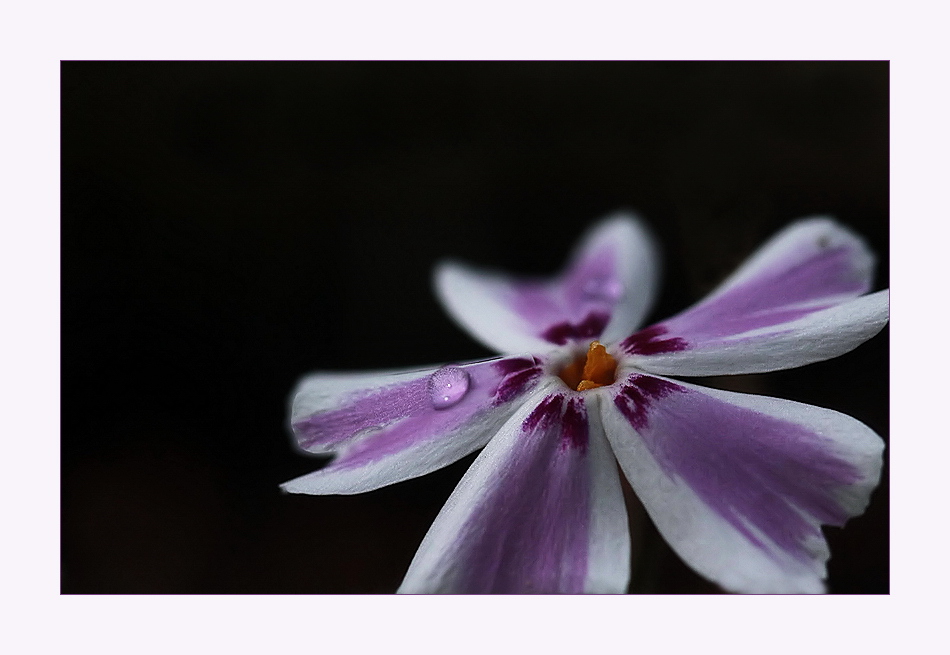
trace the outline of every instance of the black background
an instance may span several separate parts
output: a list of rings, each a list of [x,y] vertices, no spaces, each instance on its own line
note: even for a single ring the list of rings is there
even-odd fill
[[[65,62],[62,66],[62,592],[67,593],[389,593],[396,589],[421,538],[473,457],[433,474],[355,497],[283,496],[278,484],[317,468],[319,461],[293,449],[285,427],[287,397],[297,378],[310,370],[388,368],[476,358],[490,354],[450,322],[430,292],[430,268],[445,256],[531,275],[554,273],[588,224],[619,207],[635,210],[652,226],[666,257],[655,321],[698,300],[778,228],[803,215],[829,214],[863,234],[881,259],[875,289],[887,287],[888,193],[888,66],[886,62],[648,63],[356,63]],[[852,415],[888,437],[887,330],[847,356],[791,371],[702,382],[820,405]],[[888,592],[888,492],[887,471],[867,513],[842,530],[831,529],[830,591],[842,593]],[[648,525],[642,531],[633,590],[654,593],[705,593],[717,590],[685,567]]]

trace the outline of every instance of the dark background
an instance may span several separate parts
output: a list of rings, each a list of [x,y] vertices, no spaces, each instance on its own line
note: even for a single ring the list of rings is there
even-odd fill
[[[306,63],[66,62],[62,64],[62,592],[67,593],[388,593],[395,590],[426,530],[473,457],[428,476],[355,497],[283,496],[277,485],[319,466],[293,449],[285,427],[287,397],[297,378],[310,370],[386,368],[477,358],[490,354],[449,321],[430,291],[430,268],[447,255],[520,273],[553,274],[587,224],[620,207],[635,210],[653,227],[666,257],[662,294],[651,320],[658,320],[699,299],[774,231],[802,215],[831,214],[865,236],[882,260],[875,289],[887,287],[888,205],[888,66],[886,62],[722,63]],[[847,356],[792,371],[703,382],[830,407],[860,419],[886,438],[888,426],[887,330]],[[888,492],[887,471],[867,513],[841,530],[831,528],[830,590],[842,593],[888,593]],[[642,549],[633,590],[653,593],[704,593],[717,590],[687,569],[648,525],[636,539]]]

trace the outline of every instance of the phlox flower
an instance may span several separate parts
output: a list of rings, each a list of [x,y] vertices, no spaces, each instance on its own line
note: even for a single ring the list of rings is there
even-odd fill
[[[435,270],[435,290],[450,314],[479,341],[503,355],[494,359],[420,369],[361,373],[319,372],[302,379],[292,399],[291,425],[299,446],[308,452],[335,454],[329,466],[282,485],[288,493],[356,494],[429,473],[482,448],[424,538],[398,591],[407,593],[623,593],[630,580],[630,538],[617,463],[662,536],[690,567],[729,591],[748,593],[822,593],[829,551],[820,525],[840,526],[864,510],[881,473],[883,442],[870,428],[840,412],[790,401],[705,388],[681,381],[681,377],[757,373],[792,368],[842,355],[878,333],[888,320],[888,291],[869,293],[875,260],[861,238],[830,219],[814,218],[793,223],[770,240],[705,299],[673,317],[640,330],[658,287],[658,259],[651,237],[634,217],[616,214],[594,227],[581,242],[563,273],[551,280],[521,279],[446,262]]]

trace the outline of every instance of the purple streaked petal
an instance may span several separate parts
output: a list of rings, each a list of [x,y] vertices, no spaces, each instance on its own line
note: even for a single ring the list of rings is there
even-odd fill
[[[834,411],[787,401],[709,389],[635,373],[619,384],[613,402],[603,404],[604,422],[612,447],[628,479],[665,539],[692,568],[731,591],[759,593],[821,593],[829,552],[819,525],[843,525],[848,518],[862,513],[880,476],[882,441],[873,431],[854,419]]]
[[[537,391],[489,443],[460,482],[426,536],[399,591],[403,593],[619,593],[625,590],[629,576],[629,539],[624,505],[616,467],[598,422],[589,427],[586,407],[580,395]]]
[[[652,352],[632,353],[628,362],[649,373],[683,376],[720,375],[765,372],[793,368],[843,355],[878,334],[887,323],[889,315],[889,291],[884,290],[857,298],[784,324],[755,330],[729,338],[699,342],[688,342],[681,337],[665,337],[646,346],[655,348]],[[658,328],[668,330],[667,326],[654,326],[642,332]],[[636,334],[623,343],[637,339]]]
[[[576,250],[566,270],[554,280],[525,280],[450,263],[440,264],[435,273],[436,291],[448,312],[475,337],[494,350],[507,353],[545,351],[553,344],[562,345],[577,341],[588,342],[593,339],[613,340],[628,334],[641,323],[653,300],[657,282],[657,258],[652,241],[643,226],[633,217],[621,214],[602,221],[589,232]]]
[[[689,345],[684,339],[677,337],[667,337],[668,328],[661,325],[655,325],[639,331],[622,341],[619,347],[626,353],[632,355],[653,355],[680,351],[688,349]]]
[[[427,473],[450,463],[483,446],[518,407],[513,401],[527,393],[541,381],[541,361],[535,358],[508,358],[419,371],[373,374],[317,374],[306,379],[299,386],[294,399],[292,426],[300,447],[311,452],[332,452],[338,455],[326,468],[286,483],[283,487],[288,492],[319,494],[347,494],[358,493]]]
[[[562,420],[561,449],[572,448],[582,452],[587,450],[589,442],[589,423],[586,408],[582,400],[578,397],[574,396],[567,401]]]
[[[809,219],[795,223],[775,236],[712,294],[694,307],[626,339],[620,346],[630,355],[642,356],[635,365],[653,373],[679,375],[712,375],[763,372],[795,367],[843,354],[879,332],[888,318],[886,291],[860,299],[869,289],[875,263],[863,240],[829,219]]]
[[[545,330],[541,335],[544,340],[554,344],[563,345],[573,341],[589,341],[594,339],[602,333],[610,318],[609,314],[605,312],[592,312],[576,324],[565,322],[558,323]]]
[[[543,373],[541,361],[534,357],[522,357],[518,358],[508,358],[500,360],[494,365],[497,373],[503,376],[493,396],[493,404],[503,404],[524,393],[534,385]]]

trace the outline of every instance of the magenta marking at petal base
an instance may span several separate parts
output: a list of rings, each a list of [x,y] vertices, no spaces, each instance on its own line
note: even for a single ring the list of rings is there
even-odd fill
[[[647,382],[651,376],[642,376],[625,390],[625,401],[616,404],[642,437],[661,468],[672,479],[681,479],[709,506],[752,543],[765,551],[769,550],[758,534],[762,534],[783,551],[806,563],[813,557],[805,547],[809,538],[820,538],[822,533],[800,511],[805,512],[820,523],[841,526],[849,517],[835,499],[836,490],[859,481],[862,475],[855,467],[835,454],[830,441],[804,426],[718,400],[705,394],[654,378],[658,384]]]
[[[589,427],[586,407],[582,399],[573,396],[568,402],[563,415],[563,427],[561,443],[561,449],[570,447],[585,452],[588,446],[589,434]]]
[[[682,387],[655,377],[637,374],[633,374],[628,378],[614,398],[614,403],[636,429],[641,430],[647,426],[647,411],[654,401],[668,396],[674,393],[683,391]]]
[[[538,365],[539,363],[535,357],[512,357],[495,361],[493,365],[498,373],[505,376],[520,372]]]
[[[540,427],[548,428],[561,418],[561,413],[564,397],[559,394],[553,394],[545,397],[525,419],[522,424],[522,431],[526,433],[535,431]]]
[[[583,593],[587,575],[591,501],[591,480],[585,449],[562,447],[560,438],[566,428],[560,414],[565,400],[560,394],[545,398],[523,423],[507,460],[493,476],[490,491],[482,498],[457,537],[459,578],[453,586],[455,593]]]
[[[504,292],[505,301],[528,325],[537,330],[554,330],[548,340],[563,345],[567,341],[556,341],[551,339],[597,338],[603,330],[615,306],[626,292],[622,282],[618,277],[616,262],[616,249],[613,244],[601,244],[582,253],[562,276],[551,282],[528,281],[514,282]],[[593,314],[607,317],[600,326],[584,321],[572,323],[578,317]],[[549,326],[560,326],[559,331]]]
[[[503,377],[496,390],[493,397],[493,405],[499,405],[509,401],[528,391],[540,377],[542,373],[541,364],[538,360],[533,358],[514,358],[501,360],[493,364],[495,371]]]
[[[603,312],[590,312],[581,322],[574,324],[567,322],[558,323],[544,330],[540,335],[544,340],[560,345],[564,345],[573,340],[580,340],[593,339],[600,336],[610,319],[610,315]]]
[[[663,339],[659,338],[669,332],[668,328],[663,325],[655,325],[639,331],[623,340],[619,346],[628,354],[635,355],[653,355],[686,350],[689,346],[688,342],[680,337],[672,337]]]

